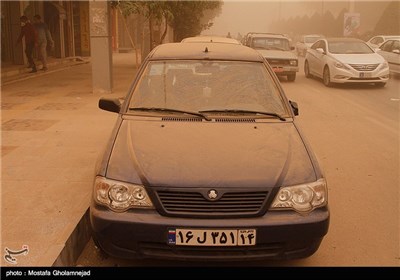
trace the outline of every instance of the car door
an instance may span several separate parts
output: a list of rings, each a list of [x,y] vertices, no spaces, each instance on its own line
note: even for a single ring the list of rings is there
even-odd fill
[[[316,75],[317,71],[317,66],[319,63],[318,61],[319,57],[319,53],[317,50],[317,48],[319,48],[321,43],[321,39],[320,41],[315,42],[308,51],[309,55],[308,53],[307,60],[309,65],[309,69],[311,74]]]
[[[328,57],[327,54],[327,48],[325,40],[321,40],[320,43],[319,48],[323,49],[323,53],[317,51],[317,55],[318,59],[317,60],[318,62],[316,66],[316,70],[317,74],[321,76],[322,78],[323,74],[324,66],[326,65]]]
[[[314,57],[312,72],[315,75],[321,77],[323,76],[323,69],[325,64],[326,50],[326,44],[324,40],[320,40],[315,44],[312,46],[314,47],[313,54],[313,59]],[[321,49],[324,51],[322,52],[321,52],[317,49]]]
[[[390,71],[398,73],[400,73],[400,41],[398,40],[389,40],[386,42],[381,46],[382,50],[378,52],[385,58],[385,59],[389,64]]]

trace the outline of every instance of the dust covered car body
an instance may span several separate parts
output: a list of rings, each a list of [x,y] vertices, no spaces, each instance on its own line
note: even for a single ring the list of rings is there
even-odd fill
[[[326,181],[309,145],[305,141],[297,125],[294,117],[298,111],[297,104],[287,100],[277,78],[268,64],[258,52],[242,45],[214,43],[162,44],[150,53],[142,65],[122,105],[115,99],[100,99],[99,108],[118,113],[117,121],[108,144],[97,165],[90,215],[94,241],[108,254],[124,258],[162,258],[184,260],[225,260],[286,259],[306,257],[314,253],[328,230],[329,216]]]

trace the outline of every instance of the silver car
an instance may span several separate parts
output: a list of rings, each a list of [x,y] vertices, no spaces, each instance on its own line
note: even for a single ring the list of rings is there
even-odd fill
[[[384,87],[389,78],[389,69],[388,64],[383,57],[376,53],[362,40],[353,38],[328,38],[319,40],[315,43],[312,46],[308,51],[305,58],[304,68],[305,76],[308,78],[315,76],[323,79],[323,83],[328,87],[335,83],[373,83],[378,87]]]
[[[299,57],[300,56],[305,56],[307,52],[307,51],[312,45],[314,43],[319,39],[323,38],[324,37],[323,35],[315,34],[311,34],[307,35],[303,35],[299,41],[299,42],[296,43],[296,51]]]
[[[400,39],[392,39],[394,40],[389,40],[382,44],[378,50],[377,51],[378,54],[385,58],[389,65],[389,71],[392,73],[396,74],[400,74]]]

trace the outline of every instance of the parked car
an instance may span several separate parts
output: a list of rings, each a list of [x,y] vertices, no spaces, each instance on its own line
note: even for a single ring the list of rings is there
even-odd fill
[[[315,156],[296,122],[298,107],[296,103],[287,99],[279,82],[269,65],[259,53],[242,45],[218,43],[171,43],[158,46],[145,59],[123,103],[119,99],[103,98],[99,100],[99,108],[119,114],[107,146],[96,167],[90,215],[93,238],[99,247],[112,256],[126,258],[159,258],[212,261],[217,260],[290,259],[310,256],[316,251],[328,230],[329,218],[327,183]]]
[[[298,56],[305,56],[307,51],[311,46],[316,41],[319,39],[324,37],[323,35],[315,34],[311,34],[309,35],[305,35],[301,36],[300,40],[296,43],[296,51]]]
[[[370,47],[374,50],[378,48],[379,48],[379,46],[385,42],[390,39],[400,39],[400,35],[377,35],[368,40],[367,43]]]
[[[314,76],[322,78],[325,86],[330,86],[334,83],[373,83],[379,87],[383,87],[389,79],[389,69],[388,64],[383,57],[376,53],[362,40],[353,38],[329,38],[325,39],[321,39],[314,43],[308,51],[305,58],[304,71],[307,78]]]
[[[220,36],[196,36],[194,37],[189,37],[185,38],[180,42],[185,43],[190,43],[194,42],[196,43],[203,42],[207,42],[226,43],[237,44],[241,44],[238,40],[231,38],[224,37]]]
[[[388,62],[389,66],[389,71],[394,74],[400,74],[400,39],[390,39],[383,43],[377,51],[378,55],[379,54]]]
[[[266,59],[273,69],[277,76],[287,76],[288,81],[295,81],[296,77],[296,73],[299,71],[298,64],[298,58],[296,54],[291,51],[295,49],[291,44],[289,38],[283,34],[267,33],[256,33],[252,32],[246,35],[246,45],[256,50],[261,53],[264,58]]]

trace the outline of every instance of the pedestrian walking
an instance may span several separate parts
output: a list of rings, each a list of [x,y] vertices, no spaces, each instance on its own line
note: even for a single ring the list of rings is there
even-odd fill
[[[47,66],[47,48],[48,44],[52,49],[54,46],[54,42],[53,40],[50,32],[47,25],[41,20],[41,16],[39,15],[35,15],[34,18],[34,26],[37,32],[38,36],[38,46],[39,58],[41,61],[43,66],[41,70],[45,71],[48,69]]]
[[[31,24],[26,16],[22,16],[20,17],[21,27],[21,31],[16,43],[16,45],[22,42],[22,38],[25,38],[25,53],[27,57],[29,65],[28,68],[32,68],[31,73],[37,72],[36,66],[33,59],[33,51],[34,49],[37,45],[38,40],[37,35],[37,33],[33,25]]]

